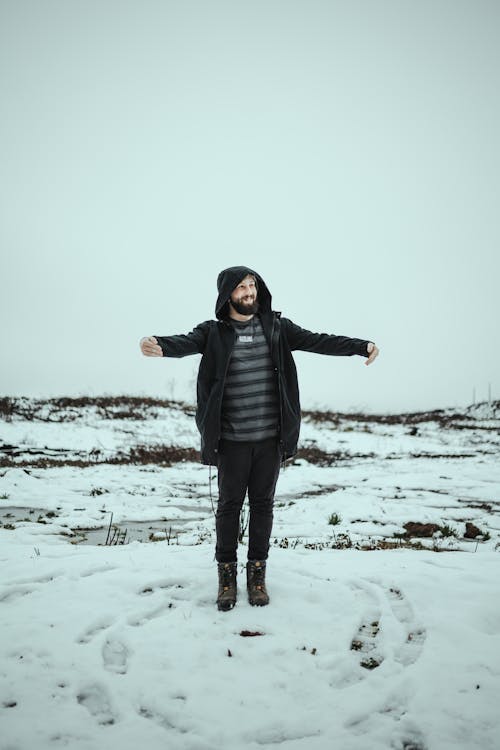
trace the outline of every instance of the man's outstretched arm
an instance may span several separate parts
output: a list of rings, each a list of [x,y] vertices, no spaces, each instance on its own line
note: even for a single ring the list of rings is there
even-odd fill
[[[287,318],[282,318],[283,329],[287,337],[291,350],[299,350],[322,354],[337,356],[347,356],[358,355],[367,357],[366,364],[371,364],[378,355],[379,351],[375,344],[371,341],[339,335],[312,332],[297,325]]]
[[[186,334],[166,336],[153,336],[143,337],[140,341],[140,349],[145,356],[160,356],[178,358],[197,353],[203,353],[206,343],[209,321],[197,325],[190,333]]]

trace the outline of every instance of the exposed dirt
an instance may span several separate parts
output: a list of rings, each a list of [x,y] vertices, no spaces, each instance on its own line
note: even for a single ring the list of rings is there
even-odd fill
[[[158,417],[157,410],[168,408],[180,410],[188,414],[194,414],[194,408],[182,402],[160,399],[122,395],[124,396],[80,397],[63,397],[48,399],[40,399],[21,397],[0,397],[0,418],[10,420],[17,418],[28,421],[61,422],[67,422],[81,419],[84,415],[83,410],[94,408],[100,418],[106,419],[144,420]]]
[[[189,415],[193,415],[196,409],[193,405],[173,400],[134,396],[123,395],[93,397],[87,396],[40,399],[24,397],[0,397],[0,418],[9,420],[16,417],[29,421],[72,421],[81,418],[83,409],[94,408],[100,417],[107,419],[117,419],[140,420],[155,418],[155,410],[169,408],[178,409]],[[396,414],[371,414],[360,412],[349,413],[326,411],[303,410],[302,415],[304,419],[319,423],[330,423],[335,426],[347,422],[358,422],[394,425],[394,424],[415,425],[426,422],[434,422],[444,428],[461,429],[476,429],[498,431],[498,425],[477,425],[478,409],[487,405],[470,406],[462,412],[445,409],[417,412],[407,412]],[[491,413],[500,418],[500,401],[493,401],[489,407]]]
[[[194,417],[195,406],[177,401],[125,395],[92,397],[87,396],[44,399],[21,397],[0,397],[0,418],[6,421],[73,422],[88,420],[89,414],[103,420],[125,420],[132,421],[158,419],[162,416],[162,410],[173,409]],[[0,448],[0,467],[15,467],[50,468],[64,466],[86,467],[98,464],[151,464],[169,466],[182,461],[200,462],[200,452],[193,447],[135,445],[127,451],[119,451],[112,455],[97,448],[88,451],[3,444]],[[440,409],[432,411],[395,414],[373,414],[324,411],[302,411],[303,419],[336,427],[344,430],[371,431],[370,424],[408,425],[410,434],[417,436],[420,424],[431,422],[443,429],[473,429],[500,433],[500,401],[469,407],[462,412]],[[302,446],[294,457],[288,460],[294,464],[299,458],[321,467],[328,467],[358,459],[373,459],[374,453],[355,453],[340,450],[329,452],[314,446]],[[408,455],[414,459],[426,458],[445,459],[472,458],[478,453],[493,453],[497,450],[488,450],[483,440],[477,450],[449,453],[413,452]],[[390,454],[384,457],[389,460],[401,459],[402,455]]]
[[[393,425],[397,424],[406,425],[416,425],[427,422],[433,422],[446,429],[477,429],[499,431],[498,425],[484,425],[478,428],[477,421],[477,409],[486,404],[480,404],[475,407],[470,407],[461,413],[447,409],[441,409],[419,412],[408,412],[396,414],[382,414],[348,413],[325,411],[302,411],[303,418],[318,423],[329,423],[338,426],[346,422],[360,422]],[[491,402],[490,410],[493,414],[500,415],[500,400]],[[414,429],[411,434],[418,434]]]
[[[37,457],[16,460],[14,455],[31,453],[31,449],[11,451],[12,446],[8,446],[7,455],[2,455],[6,446],[0,446],[0,467],[33,468],[50,468],[66,466],[73,466],[82,468],[102,464],[113,464],[117,465],[132,464],[153,464],[159,466],[171,466],[177,463],[189,461],[200,462],[200,452],[192,448],[182,448],[174,446],[151,446],[143,445],[135,446],[127,452],[119,452],[114,456],[110,456],[98,449],[82,453],[63,449],[46,451],[47,456],[42,449],[33,451]],[[80,453],[80,457],[75,457],[75,453]]]

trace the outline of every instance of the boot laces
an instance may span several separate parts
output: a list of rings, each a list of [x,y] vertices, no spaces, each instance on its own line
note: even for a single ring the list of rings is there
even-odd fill
[[[264,580],[265,568],[258,566],[260,567],[253,567],[252,571],[253,575],[252,577],[253,579],[252,584],[253,582],[254,587],[260,590],[264,590]]]
[[[229,589],[232,582],[233,574],[233,570],[231,566],[224,565],[221,570],[222,571],[221,578],[221,584],[224,591]]]

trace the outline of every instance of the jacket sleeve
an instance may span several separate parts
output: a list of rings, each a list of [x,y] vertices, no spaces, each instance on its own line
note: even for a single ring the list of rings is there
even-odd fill
[[[168,336],[155,336],[163,352],[164,357],[180,358],[185,356],[204,352],[208,335],[210,325],[210,321],[206,321],[196,326],[192,331],[187,334],[174,335]]]
[[[345,356],[358,355],[368,357],[367,346],[370,340],[366,340],[339,335],[312,332],[297,325],[287,318],[282,318],[282,325],[291,350],[299,350],[328,355]]]

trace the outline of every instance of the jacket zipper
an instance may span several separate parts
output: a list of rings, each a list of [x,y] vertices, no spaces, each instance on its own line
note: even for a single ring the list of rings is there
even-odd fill
[[[233,328],[233,343],[227,359],[224,375],[220,399],[219,404],[219,433],[217,437],[217,441],[216,446],[218,446],[214,448],[214,453],[218,453],[218,447],[220,439],[221,412],[222,408],[222,404],[224,392],[224,387],[226,379],[232,352],[234,348],[234,344],[236,339],[236,333]]]
[[[277,374],[279,398],[280,412],[280,426],[279,443],[281,451],[280,451],[283,457],[282,465],[285,469],[285,462],[286,458],[284,448],[284,443],[282,439],[283,421],[282,398],[281,379],[279,365],[279,350],[276,346],[276,355],[278,366],[275,366],[275,371]],[[274,334],[276,318],[281,316],[281,312],[276,312],[276,314],[273,318],[273,323],[271,333],[271,344],[274,348]]]

